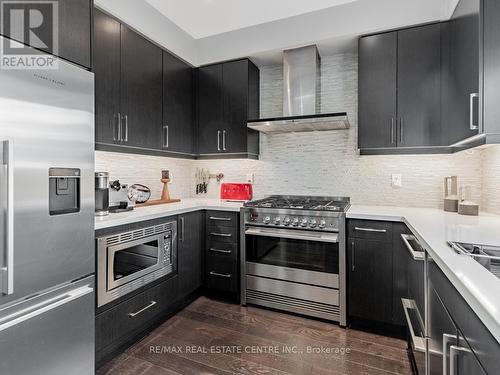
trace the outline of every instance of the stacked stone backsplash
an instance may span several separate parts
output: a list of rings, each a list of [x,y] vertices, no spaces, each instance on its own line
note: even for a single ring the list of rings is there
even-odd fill
[[[171,169],[173,177],[171,186],[172,196],[185,197],[196,197],[194,176],[196,168],[206,168],[212,173],[225,173],[224,182],[245,182],[248,175],[254,175],[254,193],[258,197],[274,194],[324,195],[349,195],[354,204],[442,207],[443,189],[443,176],[458,175],[460,185],[471,185],[473,190],[473,199],[481,203],[483,209],[500,214],[500,147],[468,151],[450,155],[359,156],[357,149],[357,54],[341,54],[322,58],[322,88],[321,112],[347,111],[351,125],[349,130],[307,133],[291,133],[275,135],[261,135],[261,151],[260,160],[206,160],[193,161],[178,159],[117,154],[100,152],[95,153],[97,169],[108,170],[113,177],[119,177],[126,182],[141,182],[151,187],[155,195],[160,195],[161,185],[158,181],[161,169]],[[282,112],[282,66],[261,67],[261,117],[281,116]],[[220,186],[212,179],[207,194],[199,197],[218,198]],[[394,172],[402,174],[403,186],[399,188],[391,187],[391,176]]]

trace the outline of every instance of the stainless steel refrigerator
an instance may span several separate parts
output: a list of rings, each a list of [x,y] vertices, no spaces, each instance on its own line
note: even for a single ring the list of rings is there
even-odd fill
[[[0,375],[74,375],[94,373],[94,268],[94,92],[93,74],[69,63],[59,61],[59,68],[54,70],[0,70]]]

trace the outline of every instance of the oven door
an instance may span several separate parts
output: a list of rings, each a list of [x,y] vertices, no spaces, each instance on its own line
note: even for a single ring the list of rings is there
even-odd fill
[[[264,228],[248,226],[245,231],[246,274],[296,282],[311,285],[315,285],[332,288],[339,288],[339,238],[338,233],[307,231],[295,229]]]
[[[107,247],[107,290],[109,291],[155,271],[163,267],[164,258],[163,256],[164,242],[171,240],[171,234],[167,233],[162,233],[164,234],[151,236],[113,246]]]

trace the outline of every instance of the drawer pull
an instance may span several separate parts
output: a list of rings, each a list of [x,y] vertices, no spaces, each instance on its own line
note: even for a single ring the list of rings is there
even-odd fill
[[[355,227],[354,229],[357,231],[370,232],[385,233],[388,231],[385,229],[375,229],[371,228]]]
[[[215,252],[227,254],[229,254],[233,252],[230,250],[225,250],[213,248],[211,248],[208,250]]]
[[[230,237],[233,235],[231,234],[218,233],[212,232],[211,234],[212,236],[225,237]]]
[[[221,221],[231,221],[231,218],[229,217],[209,217],[210,220]]]
[[[132,313],[130,313],[127,315],[131,318],[135,318],[134,317],[140,314],[157,304],[157,302],[155,301],[151,301],[148,305],[142,308],[136,312]]]
[[[215,276],[227,278],[231,278],[231,274],[223,274],[212,271],[210,271],[210,275]]]

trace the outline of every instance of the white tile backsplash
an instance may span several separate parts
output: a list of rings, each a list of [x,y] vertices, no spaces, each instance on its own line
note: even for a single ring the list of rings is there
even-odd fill
[[[161,169],[169,169],[172,173],[171,195],[182,198],[196,195],[194,175],[196,168],[209,169],[211,173],[225,173],[224,182],[245,182],[247,174],[254,173],[254,190],[257,197],[273,194],[329,195],[349,195],[355,204],[365,204],[434,207],[442,207],[443,178],[448,175],[458,175],[460,185],[470,185],[473,189],[473,199],[481,202],[485,209],[500,213],[500,148],[468,151],[450,155],[358,156],[357,149],[357,56],[353,53],[322,58],[322,112],[347,111],[351,124],[350,130],[309,133],[295,133],[261,136],[261,151],[260,160],[187,160],[168,158],[96,152],[96,169],[109,171],[112,178],[117,178],[130,183],[139,182],[151,187],[155,196],[159,196],[161,189]],[[261,117],[280,116],[282,112],[282,66],[261,67]],[[219,196],[219,187],[215,180],[211,180],[206,197],[215,198]],[[391,176],[394,172],[402,175],[403,185],[399,188],[391,187]]]

